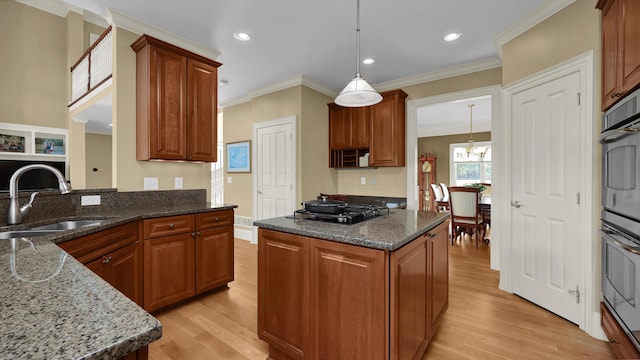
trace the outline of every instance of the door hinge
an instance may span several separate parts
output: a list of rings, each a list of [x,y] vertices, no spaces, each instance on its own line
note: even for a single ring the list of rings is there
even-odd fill
[[[292,134],[290,134],[290,140],[292,140]]]
[[[579,304],[580,302],[580,294],[578,285],[576,285],[576,290],[569,290],[567,291],[571,294],[575,294],[576,298],[576,303]]]
[[[577,104],[580,105],[581,105],[581,94],[579,91],[577,94]]]
[[[579,206],[580,204],[580,193],[578,193],[580,192],[576,193],[576,202]]]

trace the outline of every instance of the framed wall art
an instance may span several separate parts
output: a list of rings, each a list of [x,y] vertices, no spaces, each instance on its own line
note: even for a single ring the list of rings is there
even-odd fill
[[[250,139],[245,141],[235,142],[226,144],[226,157],[227,173],[251,173],[251,143]]]

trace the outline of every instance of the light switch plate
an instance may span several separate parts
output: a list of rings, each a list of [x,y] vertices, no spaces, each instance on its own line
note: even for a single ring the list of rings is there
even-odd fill
[[[102,204],[101,203],[101,199],[100,195],[88,195],[86,196],[81,196],[81,206],[98,205]]]
[[[232,182],[232,178],[230,175],[227,180],[230,185]]]
[[[183,178],[181,177],[175,177],[175,189],[183,189]]]
[[[158,190],[158,178],[156,177],[145,177],[144,180],[144,190]]]

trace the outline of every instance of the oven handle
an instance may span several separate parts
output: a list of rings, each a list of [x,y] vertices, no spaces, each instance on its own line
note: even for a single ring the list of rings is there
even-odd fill
[[[601,144],[610,143],[614,142],[622,138],[635,134],[640,133],[640,128],[636,127],[629,127],[622,129],[615,129],[607,131],[601,134],[599,141]]]
[[[630,246],[621,242],[612,237],[617,234],[613,231],[601,229],[599,231],[602,235],[606,237],[617,246],[631,253],[638,255],[640,255],[640,247]]]

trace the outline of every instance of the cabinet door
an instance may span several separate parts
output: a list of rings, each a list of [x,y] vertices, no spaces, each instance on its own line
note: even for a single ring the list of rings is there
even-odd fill
[[[144,308],[148,311],[153,311],[185,299],[195,295],[195,240],[191,233],[181,234],[144,240]]]
[[[618,36],[618,24],[617,20],[618,16],[618,7],[616,1],[610,1],[602,11],[602,90],[603,110],[610,106],[620,98],[615,95],[618,91],[617,84],[619,81],[617,78],[617,70],[619,66],[617,62]]]
[[[449,222],[447,221],[427,233],[429,248],[429,261],[428,280],[429,288],[428,292],[429,304],[429,309],[430,329],[429,333],[431,338],[435,332],[440,323],[442,318],[448,307],[448,281],[449,277],[448,264],[448,228]]]
[[[388,293],[385,285],[386,259],[385,251],[313,239],[310,257],[310,316],[312,347],[311,359],[385,359],[388,352],[387,344],[388,338],[387,305]]]
[[[309,240],[303,237],[290,234],[267,230],[260,228],[259,232],[258,251],[258,332],[259,338],[269,343],[271,356],[275,352],[284,354],[282,358],[302,359],[308,357],[309,341],[308,322],[309,310],[308,306],[309,298],[308,257]]]
[[[149,117],[148,121],[149,131],[149,157],[155,159],[182,160],[186,159],[186,121],[187,117],[186,100],[186,73],[187,61],[185,57],[157,47],[151,46],[149,70]]]
[[[369,107],[350,108],[350,147],[358,149],[365,148],[369,148],[370,130]]]
[[[601,325],[617,358],[622,359],[640,359],[640,352],[635,347],[622,328],[618,323],[605,304],[601,301],[600,305],[601,315]]]
[[[620,61],[619,65],[621,68],[621,92],[625,93],[636,87],[640,82],[640,46],[638,46],[640,35],[640,22],[637,20],[640,19],[640,2],[636,0],[618,0],[620,11],[621,38],[619,43],[620,45]]]
[[[188,132],[188,151],[187,160],[213,162],[217,161],[217,68],[213,66],[194,60],[190,59],[187,62],[188,89],[187,94],[188,122],[187,126]]]
[[[390,339],[391,359],[413,359],[423,354],[427,347],[430,336],[429,332],[428,305],[428,280],[427,275],[428,263],[429,237],[424,235],[391,254],[391,275],[390,294],[391,334]]]
[[[370,107],[370,132],[370,144],[369,148],[370,152],[369,165],[378,167],[391,166],[405,166],[405,103],[406,93],[399,91],[383,94],[383,101]]]
[[[329,104],[329,138],[330,150],[336,150],[347,149],[349,145],[349,139],[351,136],[349,123],[350,109],[334,104]]]
[[[140,243],[136,242],[99,258],[86,264],[86,267],[95,273],[138,305],[142,305],[142,261],[141,252],[139,248]]]
[[[198,231],[196,239],[196,294],[225,285],[234,280],[234,233],[233,226],[226,226],[217,228]]]

